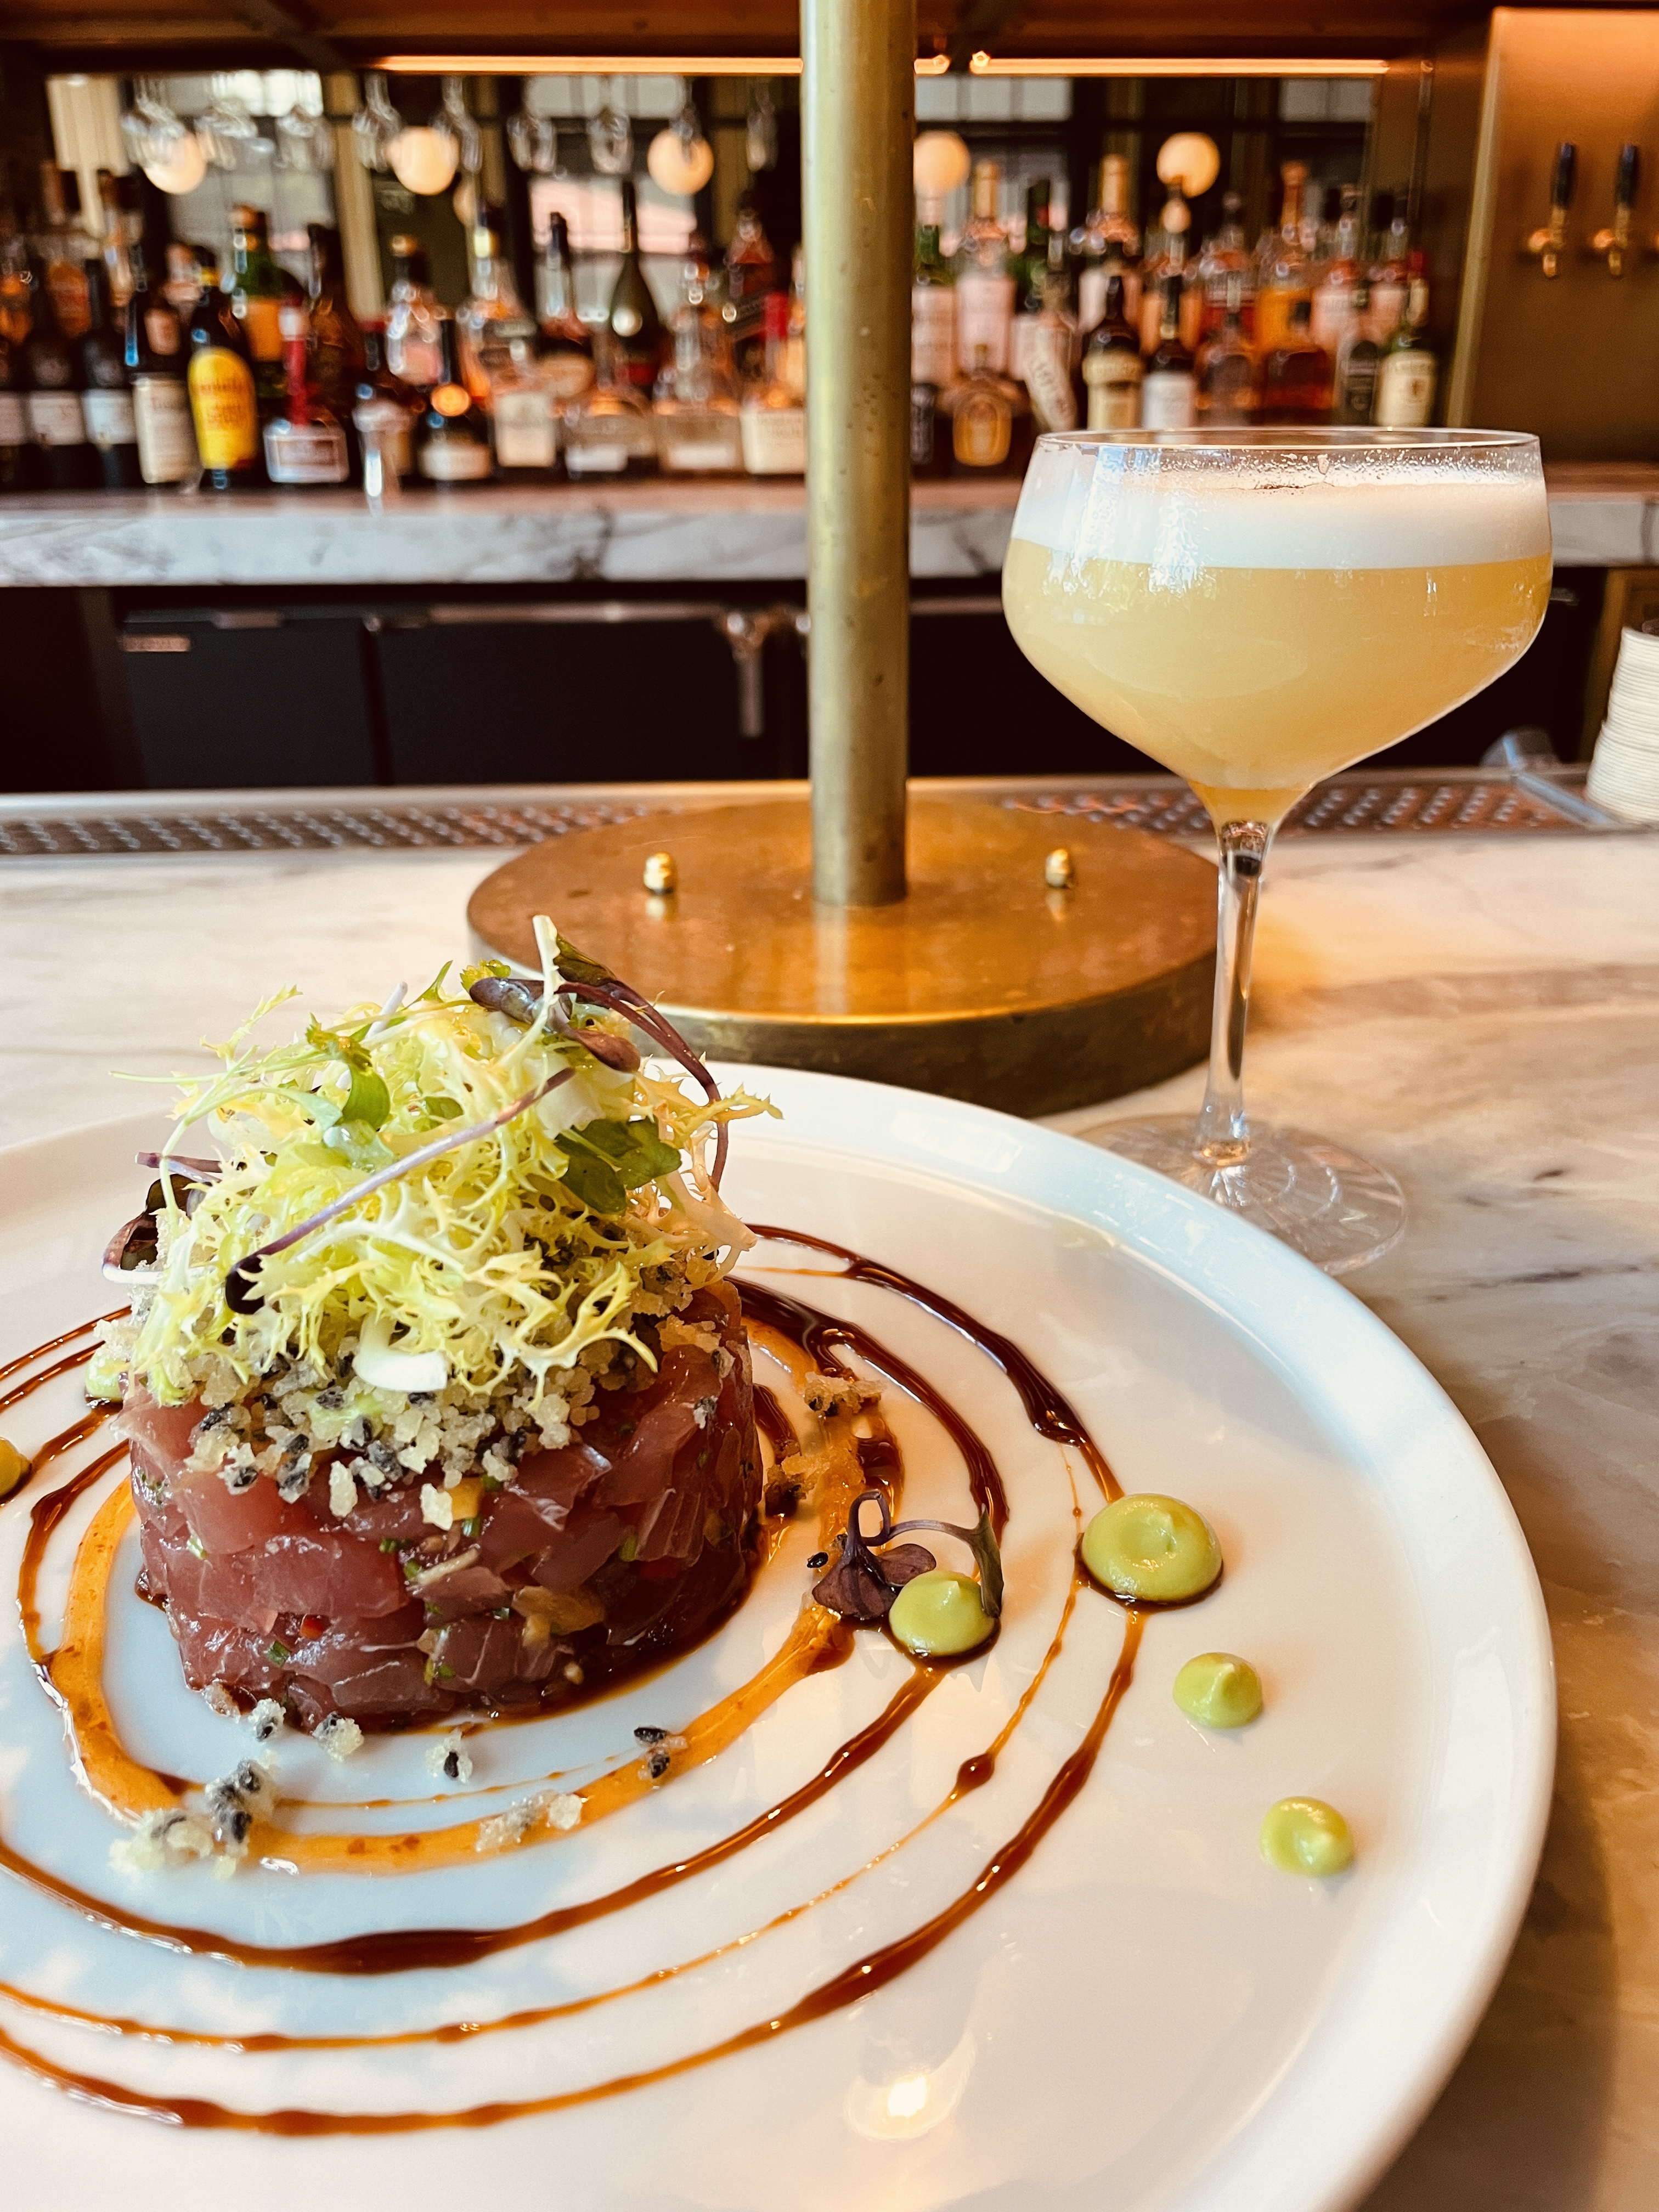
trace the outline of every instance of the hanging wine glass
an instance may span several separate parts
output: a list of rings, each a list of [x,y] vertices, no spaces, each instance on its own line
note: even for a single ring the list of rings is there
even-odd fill
[[[436,135],[448,139],[453,149],[454,165],[469,177],[476,178],[483,165],[483,138],[477,125],[465,106],[465,81],[460,75],[447,75],[442,79],[441,106],[431,126]]]
[[[322,112],[319,93],[316,107],[311,106],[313,95],[307,88],[299,104],[276,120],[278,164],[298,173],[324,173],[332,169],[335,160],[334,131]]]
[[[504,128],[509,150],[516,165],[528,174],[555,175],[558,166],[558,142],[556,128],[550,117],[532,112],[526,103],[509,118]]]
[[[751,80],[750,104],[745,124],[745,150],[747,167],[752,175],[774,169],[778,157],[777,123],[769,79]]]
[[[364,101],[351,119],[360,159],[366,168],[382,173],[389,167],[389,149],[393,141],[401,136],[404,128],[403,118],[391,101],[386,73],[374,70],[366,76]]]
[[[257,125],[243,103],[233,94],[219,88],[217,82],[210,105],[196,120],[195,133],[205,161],[211,166],[230,173],[252,164],[259,135]]]
[[[615,105],[613,95],[614,80],[606,77],[602,104],[598,112],[587,121],[587,132],[590,156],[594,170],[600,174],[616,176],[630,175],[635,158],[631,122],[627,114]]]

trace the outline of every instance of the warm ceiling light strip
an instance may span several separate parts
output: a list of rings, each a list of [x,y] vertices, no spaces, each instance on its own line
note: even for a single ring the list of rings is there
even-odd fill
[[[371,65],[390,73],[431,75],[477,73],[528,76],[648,76],[779,77],[799,76],[802,67],[799,57],[599,56],[566,57],[498,55],[392,55],[380,58]],[[938,76],[947,73],[951,64],[947,53],[918,58],[914,64],[917,76]]]
[[[799,57],[623,56],[592,55],[573,57],[472,54],[464,55],[394,54],[380,58],[370,65],[390,73],[428,75],[478,73],[527,76],[795,76],[800,75],[802,65]]]
[[[1344,58],[1076,58],[1060,59],[999,58],[980,51],[971,57],[969,69],[976,76],[1019,77],[1208,78],[1245,77],[1280,78],[1372,78],[1385,76],[1389,64],[1384,60]]]

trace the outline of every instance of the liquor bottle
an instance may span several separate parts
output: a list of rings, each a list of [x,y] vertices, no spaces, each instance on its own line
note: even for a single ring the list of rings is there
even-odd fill
[[[307,226],[311,248],[311,276],[309,289],[309,380],[319,399],[342,428],[349,421],[364,363],[363,333],[348,303],[340,234],[332,226],[312,222]]]
[[[212,249],[185,242],[173,241],[167,246],[165,259],[167,275],[161,289],[179,318],[181,333],[185,331],[204,288],[204,269],[210,265],[215,271],[214,283],[217,282],[218,258]]]
[[[416,240],[401,234],[391,240],[393,272],[386,328],[386,361],[391,373],[412,389],[424,392],[442,380],[441,331],[443,314],[430,286],[427,256]]]
[[[1354,286],[1349,325],[1337,352],[1334,368],[1333,417],[1339,424],[1365,425],[1372,421],[1381,348],[1370,331],[1370,300],[1369,282],[1362,276]]]
[[[1289,336],[1292,310],[1298,301],[1311,299],[1311,265],[1304,235],[1304,198],[1308,173],[1305,163],[1289,161],[1281,166],[1283,199],[1279,228],[1266,232],[1257,252],[1255,342],[1262,355],[1283,344]]]
[[[806,392],[805,268],[803,246],[799,240],[793,250],[788,331],[783,372],[786,380],[804,403]]]
[[[577,314],[575,284],[565,218],[556,211],[550,218],[548,239],[538,271],[538,300],[542,362],[550,392],[556,405],[574,398],[591,386],[595,378],[594,349],[592,334]]]
[[[1171,185],[1144,261],[1139,321],[1143,352],[1149,356],[1160,343],[1165,291],[1170,278],[1180,284],[1179,335],[1190,351],[1197,345],[1203,318],[1203,302],[1189,257],[1191,211],[1180,185]]]
[[[471,289],[455,315],[463,378],[476,399],[488,407],[494,375],[507,368],[513,343],[534,339],[537,321],[520,300],[509,263],[501,252],[499,223],[495,211],[485,208],[471,231],[470,240],[472,271]]]
[[[1089,339],[1080,370],[1087,394],[1086,428],[1093,430],[1133,428],[1140,425],[1144,368],[1138,331],[1128,315],[1126,278],[1110,261],[1104,287],[1103,313]]]
[[[384,326],[372,322],[363,325],[364,365],[354,397],[352,419],[360,445],[364,492],[372,499],[397,494],[412,466],[412,428],[420,407],[410,388],[391,373],[385,362]]]
[[[1017,472],[1024,469],[1030,443],[1030,402],[1021,385],[991,368],[988,348],[982,339],[975,343],[972,369],[952,383],[940,397],[939,410],[950,423],[951,462],[955,471],[969,475]]]
[[[0,198],[0,337],[20,347],[28,335],[32,319],[33,283],[27,245],[11,206]]]
[[[756,476],[800,476],[805,470],[805,414],[802,398],[791,383],[787,374],[791,304],[788,294],[775,292],[767,295],[765,305],[766,354],[763,376],[744,393],[740,412],[742,459],[746,471]]]
[[[1097,325],[1105,312],[1106,286],[1114,257],[1122,287],[1122,313],[1133,325],[1138,321],[1140,291],[1141,235],[1130,213],[1130,164],[1123,155],[1108,155],[1100,164],[1097,203],[1072,240],[1074,255],[1081,263],[1078,287],[1078,322],[1085,337]]]
[[[121,320],[134,283],[130,248],[133,243],[142,240],[143,217],[136,177],[118,177],[105,167],[96,172],[99,197],[99,251],[106,270],[112,311],[118,325]]]
[[[29,428],[22,343],[0,330],[0,493],[26,491],[35,488],[40,477],[40,459]]]
[[[1180,275],[1172,273],[1164,278],[1158,343],[1146,362],[1141,392],[1141,423],[1146,428],[1182,428],[1193,426],[1196,410],[1196,385],[1193,353],[1179,335],[1183,287]]]
[[[635,192],[631,179],[621,179],[623,253],[606,315],[607,353],[612,380],[647,397],[651,392],[664,357],[665,331],[640,262]]]
[[[283,405],[288,396],[280,314],[289,286],[270,249],[266,216],[251,205],[239,204],[232,209],[234,283],[230,292],[234,314],[242,325],[252,370],[256,396],[262,422]]]
[[[757,198],[751,190],[739,194],[734,215],[732,236],[725,258],[727,320],[732,342],[735,373],[744,380],[763,373],[764,362],[764,299],[781,287],[775,252],[764,230]]]
[[[188,326],[186,381],[204,488],[221,492],[260,485],[264,478],[254,368],[246,330],[229,295],[220,287],[218,268],[204,249],[198,248],[197,258],[203,285]]]
[[[1243,276],[1236,274],[1230,278],[1222,326],[1201,347],[1195,366],[1198,380],[1197,411],[1200,425],[1207,428],[1239,427],[1255,421],[1260,399],[1256,360],[1243,330]]]
[[[1419,279],[1411,285],[1405,314],[1382,350],[1377,367],[1374,418],[1379,428],[1425,428],[1432,416],[1438,361],[1425,333],[1428,304],[1427,284]]]
[[[1015,285],[1014,312],[1009,335],[1008,374],[1022,382],[1025,380],[1025,345],[1029,332],[1025,325],[1042,312],[1048,263],[1050,179],[1044,178],[1031,182],[1027,188],[1024,249],[1011,260]]]
[[[910,376],[912,384],[927,384],[939,391],[954,380],[957,363],[956,292],[952,272],[939,252],[940,225],[933,222],[917,225],[913,269]]]
[[[185,340],[177,313],[165,293],[149,285],[147,258],[141,236],[130,243],[129,254],[133,288],[125,313],[124,361],[132,398],[140,476],[150,486],[193,478],[199,467],[185,379]]]
[[[1077,352],[1077,325],[1068,306],[1066,281],[1062,272],[1054,268],[1044,278],[1042,305],[1037,313],[1019,318],[1025,326],[1023,379],[1030,398],[1033,428],[1036,433],[1075,430],[1083,411],[1072,365]]]
[[[1369,270],[1370,297],[1370,335],[1382,345],[1392,336],[1407,307],[1411,273],[1407,188],[1402,187],[1397,191],[1377,192],[1373,200],[1373,228],[1379,234],[1376,256]]]
[[[40,167],[41,226],[36,240],[46,287],[52,294],[58,331],[70,342],[84,335],[89,323],[84,272],[87,260],[99,253],[99,241],[89,234],[82,221],[79,179],[76,172],[44,161]]]
[[[705,475],[740,472],[743,464],[739,408],[720,355],[720,337],[705,324],[702,285],[698,284],[675,315],[673,362],[660,381],[654,412],[659,462],[665,475]]]
[[[1330,355],[1313,340],[1310,332],[1311,301],[1304,296],[1293,302],[1285,341],[1264,353],[1258,419],[1262,424],[1304,426],[1322,423],[1328,419],[1332,407],[1333,366]]]
[[[613,370],[611,348],[601,348],[595,385],[567,405],[562,417],[565,467],[570,479],[632,477],[655,475],[658,463],[657,435],[649,406],[637,386],[620,381]]]
[[[1310,328],[1312,338],[1335,358],[1352,325],[1355,287],[1360,275],[1359,195],[1358,187],[1347,186],[1340,189],[1330,252],[1314,287]]]
[[[303,307],[289,301],[280,310],[287,393],[283,407],[264,425],[263,440],[268,476],[273,486],[338,485],[346,482],[349,472],[348,445],[343,428],[313,385],[310,371],[308,317]]]
[[[488,417],[462,380],[455,323],[446,316],[439,325],[441,379],[426,395],[426,406],[415,428],[414,458],[420,476],[440,486],[488,481],[495,473]]]
[[[999,163],[983,160],[975,164],[972,178],[972,210],[955,256],[957,361],[978,364],[979,348],[984,348],[983,369],[995,375],[1006,371],[1015,288],[1006,239],[998,216],[1001,171]]]
[[[110,306],[107,270],[101,258],[88,258],[84,270],[88,302],[88,329],[79,343],[81,404],[88,439],[97,455],[102,483],[106,489],[136,489],[142,483],[134,407],[125,365],[125,335],[118,337]]]
[[[1243,196],[1231,191],[1223,196],[1223,222],[1217,232],[1206,240],[1194,269],[1194,279],[1202,300],[1200,336],[1212,337],[1224,325],[1232,286],[1237,284],[1241,332],[1249,340],[1254,319],[1254,267],[1241,222]]]
[[[552,480],[557,459],[557,420],[556,403],[531,340],[521,336],[491,347],[489,411],[493,429],[496,463],[503,476],[516,483]]]
[[[45,487],[54,491],[93,489],[101,479],[97,457],[88,440],[79,392],[76,349],[58,325],[56,295],[42,280],[36,287],[33,326],[22,349],[30,434],[40,450]]]

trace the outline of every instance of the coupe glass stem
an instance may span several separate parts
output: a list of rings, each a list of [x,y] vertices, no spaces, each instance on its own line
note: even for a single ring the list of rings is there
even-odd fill
[[[1248,1155],[1250,1141],[1243,1098],[1243,1065],[1249,1009],[1253,944],[1261,877],[1273,833],[1272,826],[1256,822],[1235,822],[1218,826],[1218,943],[1209,1069],[1206,1096],[1194,1134],[1194,1154],[1214,1168],[1237,1166]]]

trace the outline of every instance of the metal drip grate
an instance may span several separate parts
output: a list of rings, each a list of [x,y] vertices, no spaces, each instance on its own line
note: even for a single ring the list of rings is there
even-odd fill
[[[196,806],[170,795],[150,803],[125,797],[29,809],[27,800],[0,804],[0,858],[250,852],[521,848],[591,828],[679,810],[694,796],[689,787],[639,787],[638,796],[585,798],[350,795],[334,804],[297,793],[291,801],[267,793],[244,805],[218,795]],[[1402,772],[1340,777],[1318,787],[1290,814],[1285,834],[1566,831],[1622,828],[1582,797],[1582,773],[1549,778],[1473,770],[1412,778]],[[1125,777],[1010,788],[1006,781],[954,787],[1012,808],[1197,839],[1209,836],[1208,817],[1188,787],[1176,778]],[[763,787],[748,784],[743,791],[760,797]]]
[[[241,851],[520,848],[591,827],[620,822],[656,811],[646,805],[462,805],[398,804],[368,806],[266,806],[250,811],[160,807],[141,811],[18,814],[0,817],[0,856],[111,854],[221,854]]]
[[[1621,827],[1586,804],[1573,784],[1563,783],[1559,793],[1540,777],[1528,777],[1524,785],[1505,775],[1425,776],[1410,779],[1394,777],[1340,777],[1316,787],[1288,815],[1280,835],[1317,833],[1560,831]],[[1091,819],[1177,837],[1206,837],[1211,827],[1202,804],[1190,789],[1170,780],[1158,786],[1011,798],[1005,804],[1019,810]]]

